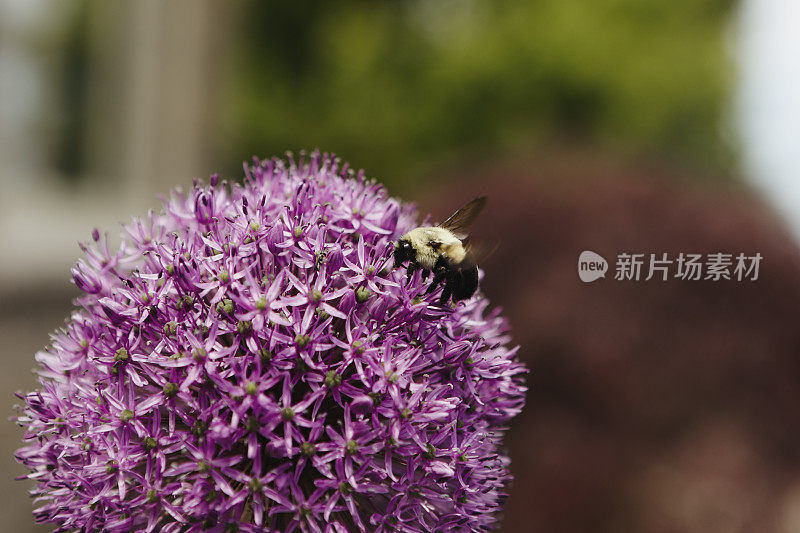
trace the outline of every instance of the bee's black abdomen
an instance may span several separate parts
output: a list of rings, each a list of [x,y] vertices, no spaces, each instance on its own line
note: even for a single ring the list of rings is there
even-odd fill
[[[453,281],[451,287],[453,301],[458,301],[466,299],[472,296],[476,291],[478,287],[478,268],[474,265],[469,265],[457,269],[453,274]]]
[[[447,301],[451,299],[455,302],[469,298],[475,293],[478,287],[478,269],[474,262],[468,259],[460,263],[456,263],[442,255],[437,260],[433,270],[434,274],[434,278],[426,293],[427,294],[436,289],[440,282],[444,281],[444,285],[440,299],[440,302],[443,306]]]

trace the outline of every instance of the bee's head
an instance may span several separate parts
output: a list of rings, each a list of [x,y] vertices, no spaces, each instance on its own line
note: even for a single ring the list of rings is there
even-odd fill
[[[401,264],[414,258],[416,253],[409,240],[405,239],[400,239],[395,243],[394,250],[394,264],[395,268],[399,267]]]

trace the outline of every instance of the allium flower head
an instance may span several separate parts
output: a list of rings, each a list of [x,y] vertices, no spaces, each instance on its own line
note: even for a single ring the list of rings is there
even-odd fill
[[[506,323],[480,294],[456,305],[438,305],[439,289],[429,294],[419,271],[407,280],[405,268],[392,269],[392,241],[416,225],[413,208],[387,197],[384,189],[325,154],[308,158],[264,161],[245,168],[244,185],[229,185],[212,176],[210,187],[196,183],[188,196],[176,191],[165,201],[163,210],[127,224],[121,246],[115,250],[96,232],[71,274],[83,294],[65,327],[54,335],[51,346],[38,354],[40,389],[20,396],[26,404],[18,420],[26,429],[27,446],[16,453],[36,481],[37,521],[55,523],[59,530],[106,531],[441,531],[487,529],[495,523],[508,478],[508,458],[499,450],[505,426],[523,405],[523,369],[509,345]]]

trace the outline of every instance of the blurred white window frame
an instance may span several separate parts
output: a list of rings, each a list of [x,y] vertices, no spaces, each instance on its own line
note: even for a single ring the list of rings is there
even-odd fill
[[[213,156],[214,120],[219,42],[223,39],[228,4],[206,0],[159,1],[153,0],[91,2],[89,89],[89,114],[85,136],[87,176],[72,185],[45,165],[45,151],[36,124],[47,120],[48,89],[43,64],[28,36],[44,32],[79,1],[58,2],[46,0],[0,0],[0,249],[0,291],[63,284],[69,277],[69,268],[80,254],[76,242],[88,240],[94,226],[117,236],[121,231],[119,223],[158,205],[157,195],[179,184],[190,186],[192,177],[206,175]]]
[[[735,51],[739,67],[735,106],[737,128],[742,140],[744,171],[748,178],[780,212],[796,239],[800,239],[800,0],[742,0],[739,13]]]

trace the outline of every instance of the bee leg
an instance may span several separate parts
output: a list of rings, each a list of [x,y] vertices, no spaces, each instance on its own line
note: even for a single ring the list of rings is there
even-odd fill
[[[452,297],[453,302],[455,303],[464,298],[462,296],[464,285],[464,273],[462,268],[457,268],[449,270],[446,282],[446,290],[448,297]]]
[[[445,278],[447,273],[445,269],[438,269],[435,273],[430,285],[427,291],[423,294],[429,294],[434,291],[441,282]]]
[[[450,298],[451,294],[451,287],[449,282],[450,281],[446,282],[440,298],[438,303],[442,306],[444,306]]]
[[[463,299],[464,281],[464,275],[463,271],[460,267],[459,269],[453,272],[451,277],[448,279],[451,291],[452,296],[454,303],[462,299]]]
[[[410,263],[408,267],[407,268],[407,282],[409,282],[414,273],[418,268],[415,263]]]
[[[423,281],[427,281],[428,277],[429,277],[430,271],[426,269],[423,269],[422,272],[422,277]]]

